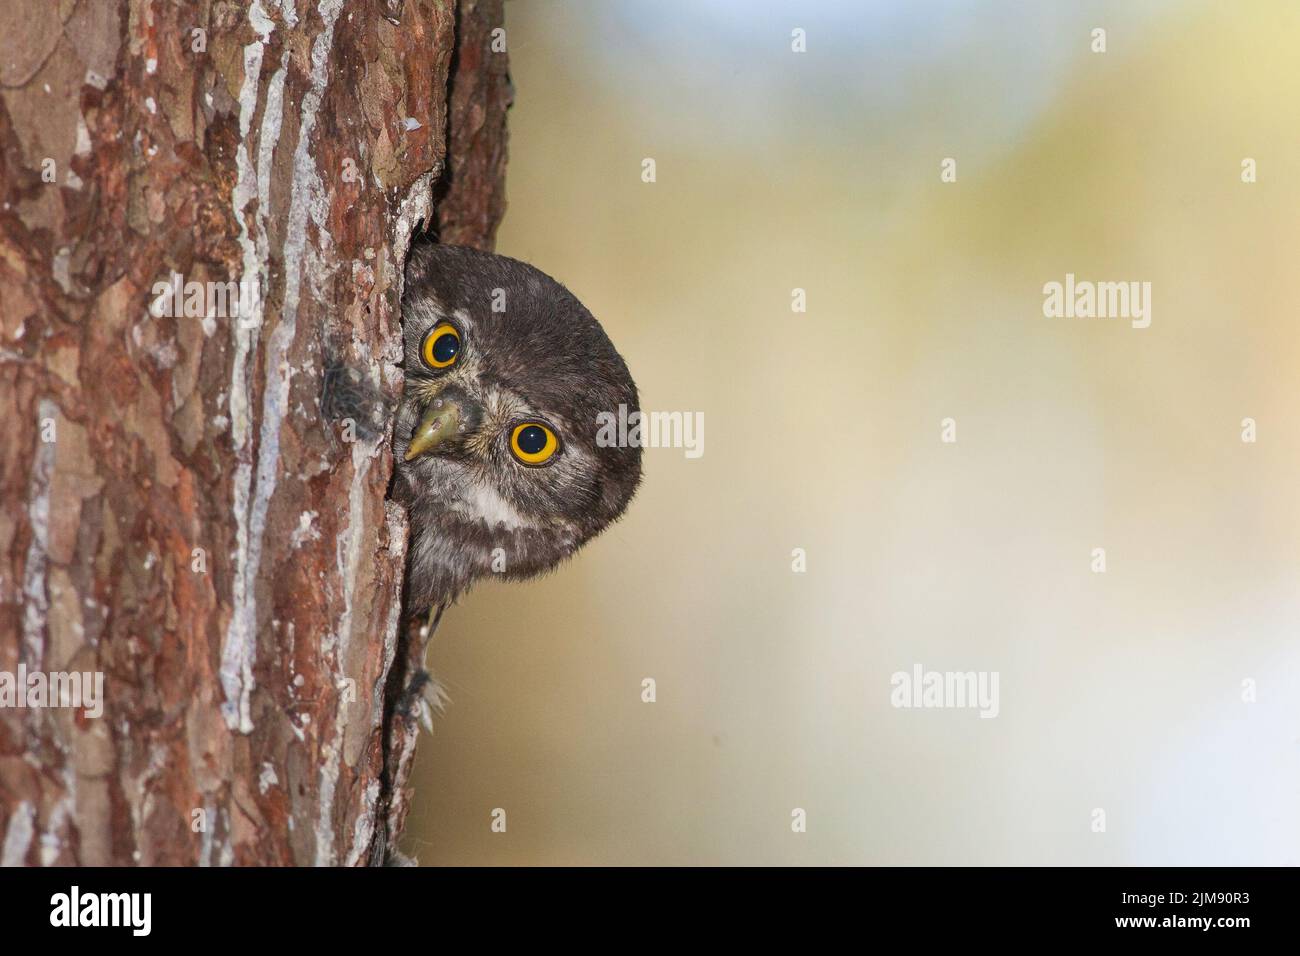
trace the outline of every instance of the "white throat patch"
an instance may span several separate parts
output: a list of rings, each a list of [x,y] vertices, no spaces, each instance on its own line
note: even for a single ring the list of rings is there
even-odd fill
[[[464,505],[468,517],[485,519],[490,529],[503,526],[508,530],[533,526],[518,513],[515,507],[493,488],[476,482],[471,482],[463,489]]]

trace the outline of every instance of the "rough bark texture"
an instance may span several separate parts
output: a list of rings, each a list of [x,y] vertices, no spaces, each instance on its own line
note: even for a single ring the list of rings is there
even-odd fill
[[[404,815],[413,729],[385,696],[424,647],[404,637],[400,605],[406,517],[385,498],[392,468],[385,423],[330,421],[321,409],[327,369],[344,363],[390,399],[400,391],[400,274],[409,239],[450,168],[437,226],[446,241],[488,246],[503,209],[504,114],[509,98],[505,53],[491,49],[502,3],[441,0],[199,0],[5,0],[0,9],[0,674],[102,672],[103,716],[72,707],[0,708],[0,864],[356,864],[381,860]],[[232,318],[209,299],[195,310],[157,305],[158,288],[177,274],[186,283],[256,282],[256,306]]]

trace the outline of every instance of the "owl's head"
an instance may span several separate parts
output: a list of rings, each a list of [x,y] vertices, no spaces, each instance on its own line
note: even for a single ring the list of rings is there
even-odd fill
[[[478,577],[495,572],[507,578],[527,577],[553,567],[622,514],[641,479],[640,447],[602,447],[597,441],[599,414],[638,410],[637,390],[624,362],[592,315],[568,290],[533,267],[509,258],[461,247],[420,244],[408,262],[403,306],[405,389],[394,425],[395,496],[408,507],[411,523],[408,605],[417,608],[451,600]]]

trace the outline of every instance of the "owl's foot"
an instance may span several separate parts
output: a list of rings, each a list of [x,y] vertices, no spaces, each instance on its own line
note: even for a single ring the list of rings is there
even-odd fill
[[[415,673],[396,704],[396,712],[408,720],[417,719],[431,734],[433,714],[443,715],[450,700],[442,685],[426,670],[421,669]]]

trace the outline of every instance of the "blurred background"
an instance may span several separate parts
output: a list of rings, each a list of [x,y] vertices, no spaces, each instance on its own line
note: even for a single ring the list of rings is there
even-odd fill
[[[602,322],[637,377],[644,409],[704,413],[704,456],[648,448],[643,488],[626,518],[554,575],[523,585],[482,584],[444,617],[428,660],[453,702],[421,744],[405,850],[432,864],[1300,864],[1300,287],[1300,5],[1289,0],[1098,2],[695,3],[684,0],[510,2],[506,25],[517,99],[510,118],[509,208],[497,247],[564,281]],[[928,670],[999,672],[1000,715],[891,707],[891,675],[919,664]],[[1044,318],[1042,287],[1070,273],[1081,279],[1152,282],[1150,328],[1119,319]],[[791,832],[793,809],[807,811],[807,833]],[[956,159],[957,182],[940,182],[945,157]],[[1242,183],[1243,159],[1257,161],[1258,182]],[[941,442],[942,419],[955,419],[956,443]],[[792,312],[792,289],[806,290],[807,312]],[[1241,441],[1245,417],[1257,421],[1258,441]],[[1091,52],[1095,27],[1106,29],[1106,53]],[[1093,573],[1093,548],[1106,549],[1106,573]],[[791,51],[793,29],[806,30],[806,53]],[[656,702],[642,702],[642,679],[656,680]],[[493,809],[506,810],[507,832],[492,832]],[[642,182],[643,159],[655,159],[656,182]],[[806,551],[806,572],[792,571],[793,549]]]

